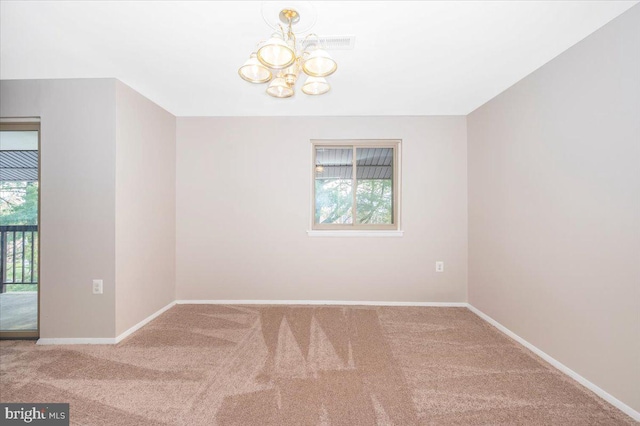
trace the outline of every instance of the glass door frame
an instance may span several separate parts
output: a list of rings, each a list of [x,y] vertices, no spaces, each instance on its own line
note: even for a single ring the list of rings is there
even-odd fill
[[[15,118],[2,118],[0,121],[0,131],[38,131],[38,211],[38,239],[37,254],[38,258],[37,267],[37,275],[38,279],[37,288],[37,330],[18,330],[14,331],[6,330],[7,331],[0,330],[0,340],[33,339],[38,339],[40,334],[41,300],[41,286],[42,278],[40,273],[41,269],[41,201],[41,126],[38,118],[27,118],[23,119]]]

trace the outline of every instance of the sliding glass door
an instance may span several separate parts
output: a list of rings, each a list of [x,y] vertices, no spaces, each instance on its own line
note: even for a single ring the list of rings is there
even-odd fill
[[[40,123],[4,123],[0,124],[0,313],[0,338],[21,338],[38,337],[39,325],[39,158]]]

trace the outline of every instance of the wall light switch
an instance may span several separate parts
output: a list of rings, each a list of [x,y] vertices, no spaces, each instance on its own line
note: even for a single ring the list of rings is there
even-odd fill
[[[436,261],[436,267],[435,265],[436,272],[443,272],[444,270],[444,262],[442,261]]]
[[[103,294],[103,280],[95,279],[93,281],[93,294]]]

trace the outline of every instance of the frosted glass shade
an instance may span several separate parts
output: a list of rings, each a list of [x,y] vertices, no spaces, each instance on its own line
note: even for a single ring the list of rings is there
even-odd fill
[[[263,83],[267,82],[272,79],[272,74],[270,70],[263,65],[257,58],[256,53],[252,53],[249,59],[245,62],[243,66],[239,68],[238,72],[241,78],[249,82],[254,83]]]
[[[334,73],[337,69],[337,64],[324,49],[317,49],[310,52],[306,57],[303,66],[303,71],[308,75],[316,77],[325,77]]]
[[[303,92],[308,95],[320,95],[325,93],[330,90],[330,86],[324,77],[315,77],[309,76],[306,80],[302,87]]]
[[[257,57],[260,62],[269,68],[278,69],[286,68],[294,63],[296,58],[294,50],[283,40],[275,36],[266,41],[257,51]]]
[[[274,78],[267,88],[267,93],[271,96],[279,98],[286,98],[290,97],[294,95],[294,89],[288,85],[283,77]]]

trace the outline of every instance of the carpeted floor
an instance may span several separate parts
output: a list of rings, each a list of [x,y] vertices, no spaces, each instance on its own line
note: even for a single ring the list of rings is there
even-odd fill
[[[497,331],[465,308],[381,307],[328,307],[177,305],[118,345],[36,346],[32,341],[0,341],[0,402],[69,402],[71,423],[90,425],[383,425],[543,425],[603,425],[634,424],[631,419]]]

